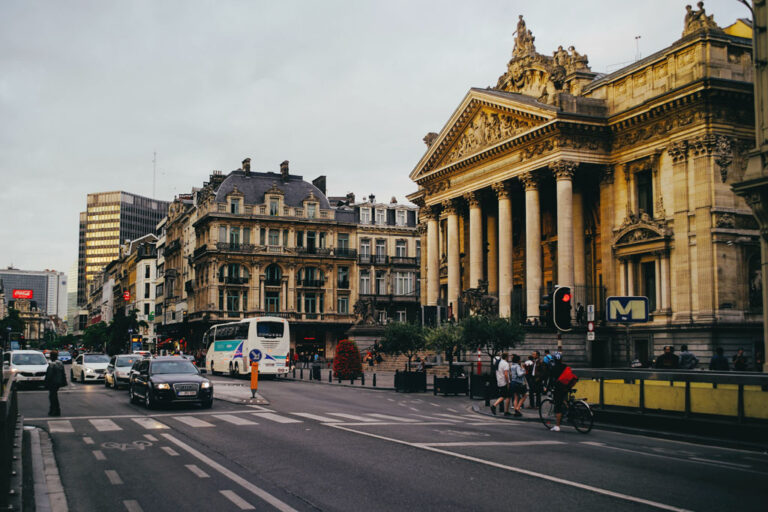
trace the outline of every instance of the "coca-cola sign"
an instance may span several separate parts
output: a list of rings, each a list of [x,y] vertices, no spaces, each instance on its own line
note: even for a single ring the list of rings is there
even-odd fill
[[[29,289],[14,289],[12,293],[13,299],[33,299],[33,290]]]

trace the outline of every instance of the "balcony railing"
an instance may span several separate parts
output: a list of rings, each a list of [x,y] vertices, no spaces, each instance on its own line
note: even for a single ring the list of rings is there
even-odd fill
[[[181,245],[179,240],[177,239],[172,241],[168,244],[167,245],[165,249],[165,254],[167,255],[172,253],[180,249]]]
[[[338,280],[337,283],[337,288],[342,289],[349,289],[349,280]]]
[[[324,280],[320,279],[308,279],[297,279],[297,286],[308,287],[315,287],[319,288],[324,286]]]
[[[249,244],[231,243],[217,242],[216,246],[219,251],[235,252],[244,253],[251,253],[255,252],[256,246]]]
[[[388,258],[386,255],[359,255],[358,260],[360,264],[377,265],[383,265],[387,264]]]
[[[334,251],[334,256],[342,258],[355,258],[357,255],[357,250],[348,248],[335,248]]]
[[[202,255],[203,254],[208,250],[207,244],[203,244],[203,245],[197,248],[193,251],[193,258],[195,259]]]
[[[330,256],[332,252],[330,248],[306,247],[297,247],[296,250],[297,254],[302,255],[328,256]]]
[[[282,282],[283,281],[279,278],[266,278],[264,282],[266,287],[267,286],[281,286]]]
[[[418,266],[419,262],[418,258],[412,257],[407,257],[395,256],[390,258],[390,262],[392,265],[409,266]]]
[[[249,277],[239,277],[223,276],[219,276],[219,282],[222,283],[228,284],[241,285],[248,284],[249,280]]]

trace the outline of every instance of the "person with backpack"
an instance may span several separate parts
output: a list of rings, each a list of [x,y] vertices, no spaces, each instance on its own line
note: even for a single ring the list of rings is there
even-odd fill
[[[509,372],[511,381],[510,388],[511,399],[515,417],[523,416],[520,410],[524,404],[527,394],[526,383],[526,372],[520,364],[521,359],[519,355],[513,354]]]
[[[681,347],[681,352],[679,358],[679,367],[682,369],[695,369],[700,361],[692,352],[688,351],[688,346],[684,343]]]
[[[497,407],[501,402],[505,417],[511,415],[509,411],[510,397],[510,367],[507,361],[507,354],[503,353],[500,358],[496,358],[493,363],[493,365],[497,382],[498,397],[494,403],[490,406],[492,414],[496,415]],[[504,406],[504,402],[506,402],[506,409]]]
[[[573,387],[578,379],[573,373],[570,366],[565,365],[560,352],[556,352],[553,357],[554,363],[551,369],[551,384],[553,392],[553,397],[554,409],[556,417],[556,424],[550,430],[554,432],[559,432],[563,414],[566,407],[566,402],[569,390]]]
[[[45,386],[49,391],[49,409],[48,416],[61,416],[60,405],[58,397],[58,391],[60,387],[65,387],[67,383],[66,379],[65,370],[62,362],[58,360],[58,351],[53,349],[50,353],[50,362],[44,380]]]

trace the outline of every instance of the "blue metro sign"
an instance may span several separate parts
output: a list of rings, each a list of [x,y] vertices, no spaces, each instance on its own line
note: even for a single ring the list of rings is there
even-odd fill
[[[648,322],[649,318],[649,302],[647,297],[641,296],[616,296],[606,298],[606,321],[610,322],[625,323],[637,323]]]

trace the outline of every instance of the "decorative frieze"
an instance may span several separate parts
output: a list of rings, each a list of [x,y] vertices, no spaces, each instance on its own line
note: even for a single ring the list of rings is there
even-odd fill
[[[449,199],[442,202],[442,209],[445,214],[449,215],[455,215],[459,213],[460,207],[458,200],[454,199]]]
[[[479,207],[481,203],[481,199],[479,191],[474,191],[464,194],[464,198],[467,202],[470,208],[474,208]]]
[[[722,182],[725,183],[728,176],[728,170],[733,161],[733,148],[732,141],[728,136],[718,135],[716,140],[715,157],[715,162],[719,168]]]
[[[495,112],[480,110],[467,127],[445,159],[443,163],[446,164],[454,162],[479,151],[498,142],[512,138],[516,135],[532,128],[536,124],[532,120]]]

